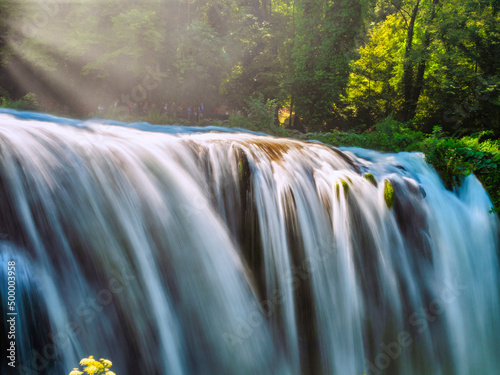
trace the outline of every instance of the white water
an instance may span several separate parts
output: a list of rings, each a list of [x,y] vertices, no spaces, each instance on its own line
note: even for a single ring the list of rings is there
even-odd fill
[[[469,177],[457,193],[448,192],[420,154],[385,154],[359,149],[335,150],[319,144],[277,139],[253,134],[138,125],[125,127],[12,112],[0,115],[0,251],[2,282],[8,260],[16,260],[18,294],[17,350],[18,372],[11,372],[2,359],[2,373],[66,374],[87,355],[112,359],[116,374],[355,374],[456,375],[497,374],[500,370],[500,324],[498,250],[498,218],[489,212],[492,203],[475,177]],[[390,181],[395,191],[395,206],[389,210],[384,199],[384,180]],[[371,172],[377,180],[377,187],[362,176]],[[2,284],[2,299],[5,318],[5,289]]]

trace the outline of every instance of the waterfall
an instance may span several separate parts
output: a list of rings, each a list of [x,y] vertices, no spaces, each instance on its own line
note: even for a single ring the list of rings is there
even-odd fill
[[[133,374],[308,374],[474,375],[500,372],[499,222],[496,215],[489,213],[492,203],[476,177],[470,175],[455,192],[448,191],[420,153],[387,154],[355,148],[335,149],[319,143],[274,138],[260,134],[226,129],[123,124],[94,120],[84,122],[34,113],[3,110],[0,117],[0,273],[2,289],[2,342],[7,342],[7,266],[14,260],[16,272],[16,368],[9,367],[3,351],[1,374],[68,374],[80,359],[90,355],[111,359],[116,375]]]

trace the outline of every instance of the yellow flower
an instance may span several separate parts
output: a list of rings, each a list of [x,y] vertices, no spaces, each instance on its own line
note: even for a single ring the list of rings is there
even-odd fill
[[[105,367],[108,368],[112,366],[112,362],[109,360],[101,358],[100,360]]]
[[[93,365],[92,365],[85,367],[85,372],[87,372],[87,374],[92,375],[98,374],[100,372],[99,368]]]
[[[80,362],[80,366],[88,365],[90,362],[94,361],[93,356],[89,356],[89,358],[83,358]]]
[[[104,367],[103,364],[96,360],[93,360],[86,365],[88,366],[94,366],[101,370],[105,368]]]
[[[104,375],[117,375],[108,369],[112,366],[112,361],[102,358],[98,361],[92,356],[87,357],[89,358],[85,358],[80,361],[80,366],[84,367],[83,370],[85,372],[80,372],[76,368],[70,375],[81,375],[85,373],[89,375],[97,375],[105,373]]]

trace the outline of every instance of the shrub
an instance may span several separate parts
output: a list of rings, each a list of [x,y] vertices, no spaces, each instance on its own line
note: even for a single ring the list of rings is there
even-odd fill
[[[484,136],[492,134],[489,132],[483,132],[468,136],[458,139],[446,136],[442,131],[440,127],[435,127],[432,136],[427,139],[424,143],[423,151],[426,156],[426,161],[433,166],[440,175],[447,188],[451,189],[455,186],[459,186],[467,175],[474,173],[488,192],[496,208],[500,208],[500,142],[497,140],[481,140]]]
[[[228,123],[228,127],[233,128],[241,128],[255,131],[259,130],[257,124],[256,124],[247,117],[242,115],[238,115],[233,113],[229,117]]]
[[[167,116],[163,114],[156,111],[150,110],[147,114],[144,120],[150,124],[159,125],[169,124],[174,122],[170,122]]]
[[[232,114],[229,118],[230,127],[236,127],[271,133],[279,128],[274,126],[274,119],[277,105],[277,101],[264,98],[263,94],[259,93],[256,97],[251,97],[246,100],[244,110],[247,116]]]
[[[6,96],[1,97],[2,102],[1,107],[5,108],[9,108],[19,110],[39,110],[39,105],[35,93],[28,93],[22,98],[18,100],[12,100]]]

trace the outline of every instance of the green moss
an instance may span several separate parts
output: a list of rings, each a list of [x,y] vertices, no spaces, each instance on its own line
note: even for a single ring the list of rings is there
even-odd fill
[[[338,182],[335,187],[336,193],[338,200],[340,197],[340,186],[341,184],[344,190],[344,195],[345,193],[346,197],[349,191],[349,186],[347,182],[345,180],[341,179],[340,180],[340,185]]]
[[[388,180],[385,180],[384,185],[384,198],[387,206],[389,210],[390,209],[393,207],[394,203],[394,192],[393,188],[391,184]]]
[[[377,183],[375,177],[374,178],[373,174],[366,174],[365,173],[364,178],[367,180],[375,186],[377,186]]]
[[[243,179],[245,173],[244,172],[244,164],[242,160],[240,160],[238,164],[239,170],[239,175],[240,179]]]

